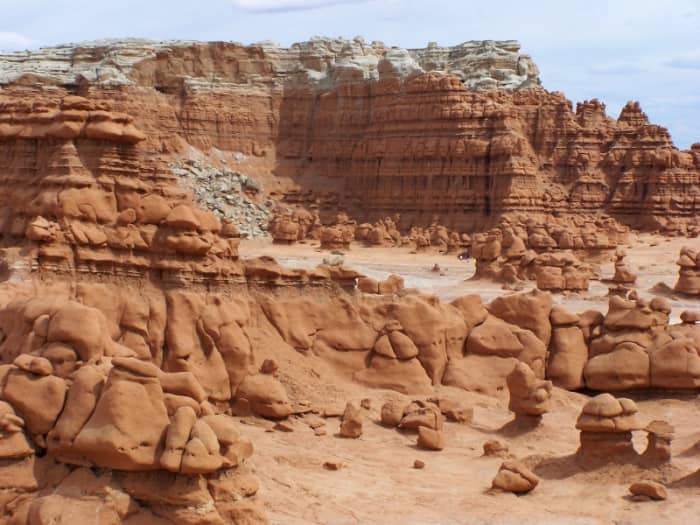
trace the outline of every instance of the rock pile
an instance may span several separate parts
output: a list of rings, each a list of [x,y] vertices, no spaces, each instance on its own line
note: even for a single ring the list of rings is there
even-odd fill
[[[298,209],[294,210],[278,208],[270,219],[267,228],[275,243],[290,244],[307,239],[320,224],[320,220],[317,215],[314,215],[304,209]]]
[[[539,289],[555,291],[579,291],[588,289],[590,279],[596,275],[592,265],[581,262],[579,255],[592,260],[606,258],[606,253],[628,238],[629,231],[612,220],[583,222],[551,218],[541,222],[534,218],[516,216],[505,216],[497,227],[485,233],[473,234],[471,241],[471,251],[476,263],[475,277],[491,279],[511,285],[534,279]]]
[[[194,158],[185,162],[180,162],[173,165],[172,171],[180,180],[181,185],[193,192],[199,205],[213,212],[220,220],[229,219],[236,224],[242,236],[252,238],[266,236],[271,214],[270,201],[262,202],[263,188],[255,179],[229,168],[216,168]]]

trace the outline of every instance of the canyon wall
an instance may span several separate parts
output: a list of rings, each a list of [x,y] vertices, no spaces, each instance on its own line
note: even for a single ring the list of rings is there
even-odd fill
[[[448,48],[430,44],[426,49],[404,50],[375,42],[318,39],[284,48],[268,43],[246,46],[234,43],[154,42],[137,40],[95,42],[0,56],[0,85],[5,96],[40,100],[45,94],[80,95],[96,103],[108,102],[114,111],[129,114],[146,137],[143,146],[168,158],[185,155],[189,145],[204,151],[238,152],[249,159],[241,165],[263,178],[267,193],[275,200],[316,208],[329,216],[343,210],[362,223],[400,212],[402,229],[429,224],[436,214],[446,226],[467,232],[491,225],[505,213],[610,215],[635,227],[681,231],[697,221],[697,192],[700,185],[700,145],[683,152],[674,147],[667,129],[651,124],[637,103],[627,103],[616,120],[608,117],[603,104],[595,100],[572,105],[562,93],[548,92],[540,85],[537,68],[528,56],[520,54],[518,42],[471,42]]]

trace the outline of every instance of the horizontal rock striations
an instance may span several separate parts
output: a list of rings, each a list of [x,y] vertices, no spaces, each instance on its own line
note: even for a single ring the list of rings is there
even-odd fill
[[[414,225],[427,226],[437,213],[446,227],[465,231],[492,224],[504,213],[608,214],[638,227],[682,231],[696,222],[698,207],[696,193],[700,180],[700,148],[678,151],[665,128],[651,124],[637,103],[629,103],[615,120],[606,116],[604,104],[594,100],[573,105],[561,94],[540,88],[537,68],[515,41],[468,42],[457,46],[407,50],[359,40],[316,39],[284,48],[268,43],[245,46],[237,43],[153,42],[138,40],[93,42],[0,56],[0,82],[6,95],[41,101],[50,89],[52,94],[78,94],[97,104],[110,100],[111,111],[133,116],[135,127],[145,134],[147,147],[170,156],[184,153],[188,145],[204,150],[215,149],[249,155],[257,170],[284,182],[273,195],[290,203],[318,207],[324,215],[345,211],[358,222],[373,222],[400,211],[404,232]]]

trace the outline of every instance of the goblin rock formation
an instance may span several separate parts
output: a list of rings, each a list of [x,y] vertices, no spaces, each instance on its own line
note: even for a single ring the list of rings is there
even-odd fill
[[[616,121],[607,117],[599,101],[583,102],[574,112],[568,99],[540,88],[537,69],[515,42],[472,42],[449,48],[406,50],[360,41],[318,39],[285,49],[269,44],[122,41],[101,42],[0,56],[0,393],[0,513],[12,523],[98,522],[251,523],[266,522],[249,459],[257,456],[233,417],[281,420],[310,411],[298,379],[284,374],[292,358],[319,363],[340,380],[422,397],[381,406],[381,423],[416,433],[419,448],[442,450],[444,421],[471,422],[474,410],[445,398],[426,398],[442,386],[501,397],[510,392],[510,408],[518,415],[540,415],[548,410],[553,385],[573,390],[694,389],[700,386],[700,329],[696,312],[684,312],[681,324],[669,324],[670,302],[613,295],[607,312],[572,313],[554,303],[549,291],[585,290],[595,269],[580,258],[604,257],[627,238],[631,225],[684,234],[697,227],[700,148],[678,152],[665,129],[650,124],[638,105],[629,103]],[[352,242],[474,255],[477,275],[537,289],[499,297],[485,305],[476,294],[448,302],[406,287],[400,275],[375,281],[333,260],[311,269],[284,269],[272,257],[239,258],[240,230],[254,235],[268,218],[271,235],[279,244],[316,239],[325,249],[346,250]],[[633,453],[630,431],[642,428],[634,402],[604,394],[586,403],[578,423],[583,451]],[[518,494],[533,490],[539,479],[519,462],[504,462],[492,485]],[[673,428],[658,420],[648,426],[648,461],[668,462]],[[347,404],[338,434],[360,438],[369,401]],[[238,160],[257,177],[186,162],[193,151]],[[677,291],[696,295],[697,254],[684,249]],[[256,213],[238,216],[226,208],[237,184]],[[201,174],[218,194],[210,199],[192,180]],[[619,280],[630,281],[631,271],[618,260]],[[322,377],[310,368],[303,381]],[[294,429],[278,420],[275,428]]]
[[[518,416],[540,416],[549,411],[552,387],[551,381],[538,380],[532,370],[525,363],[518,363],[513,369],[506,379],[509,392],[509,409]]]
[[[611,394],[602,394],[592,399],[585,404],[575,426],[581,431],[580,437],[581,443],[579,454],[587,456],[594,456],[604,459],[617,460],[636,456],[632,441],[632,431],[642,429],[643,425],[640,420],[637,406],[632,400],[625,398],[616,399]]]
[[[675,286],[675,291],[692,296],[700,296],[700,254],[685,246],[681,251],[677,263],[679,267],[679,274],[677,282]]]

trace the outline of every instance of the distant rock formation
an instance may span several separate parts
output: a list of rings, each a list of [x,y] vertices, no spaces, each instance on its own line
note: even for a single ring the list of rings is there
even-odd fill
[[[407,50],[364,41],[320,38],[283,48],[269,43],[252,44],[130,40],[93,42],[0,55],[0,84],[5,98],[42,103],[45,98],[81,95],[97,106],[108,101],[118,116],[111,131],[131,140],[144,138],[130,126],[142,131],[151,150],[177,156],[192,147],[207,151],[212,148],[250,158],[253,168],[280,183],[267,190],[290,205],[317,206],[324,219],[345,211],[358,224],[372,224],[401,211],[401,232],[430,225],[436,213],[447,229],[464,233],[494,225],[504,213],[555,214],[588,217],[603,213],[634,226],[679,233],[697,230],[698,205],[695,193],[700,185],[700,144],[687,151],[676,150],[666,129],[650,123],[637,102],[625,105],[617,119],[607,117],[603,103],[593,100],[572,105],[563,94],[545,91],[540,85],[537,67],[515,41],[485,41]],[[54,119],[50,133],[75,133],[75,122],[63,115],[60,126],[47,109],[40,118]],[[35,133],[15,124],[2,134],[18,138]],[[95,114],[79,134],[93,137],[99,116]],[[3,115],[15,111],[4,105]]]

